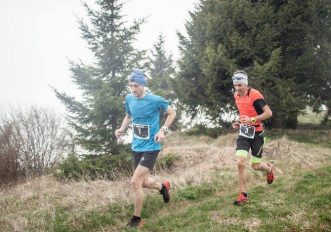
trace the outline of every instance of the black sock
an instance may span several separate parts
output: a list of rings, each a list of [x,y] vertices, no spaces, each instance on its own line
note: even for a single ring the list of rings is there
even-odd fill
[[[132,219],[135,220],[140,221],[141,219],[142,218],[134,215],[133,215]]]

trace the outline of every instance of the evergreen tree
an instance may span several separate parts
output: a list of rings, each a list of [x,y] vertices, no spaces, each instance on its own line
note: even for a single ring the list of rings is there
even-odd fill
[[[263,0],[248,1],[243,0],[202,0],[194,13],[191,13],[191,21],[186,24],[188,37],[180,36],[180,40],[182,56],[179,62],[179,74],[176,80],[176,91],[181,99],[193,113],[201,108],[217,122],[224,120],[218,115],[233,109],[231,73],[236,69],[245,69],[249,73],[252,86],[260,89],[265,96],[274,113],[271,124],[277,127],[296,127],[298,114],[308,105],[315,105],[317,109],[322,104],[330,104],[330,77],[327,72],[330,68],[330,3],[324,0],[281,1]],[[185,88],[189,91],[180,91]]]
[[[139,62],[143,59],[144,53],[140,51],[135,50],[132,44],[144,20],[135,21],[132,26],[127,27],[124,22],[120,12],[124,4],[117,0],[97,0],[97,9],[92,9],[85,3],[83,3],[87,11],[90,21],[89,23],[79,20],[80,29],[83,37],[86,41],[95,58],[95,62],[89,64],[71,62],[72,77],[74,82],[82,92],[82,100],[78,100],[66,94],[55,90],[57,96],[65,105],[68,111],[68,116],[69,122],[76,132],[76,142],[91,154],[118,154],[120,147],[116,141],[115,131],[120,124],[125,114],[125,110],[123,104],[125,95],[127,94],[127,77],[131,72],[133,67],[140,67]]]
[[[214,8],[218,5],[218,1],[200,1],[200,5],[196,6],[196,12],[190,12],[191,20],[186,23],[186,31],[188,36],[186,37],[179,33],[180,47],[181,57],[178,61],[179,71],[175,78],[175,91],[179,98],[179,101],[183,103],[188,114],[193,118],[202,113],[211,119],[215,124],[223,124],[224,121],[222,117],[223,114],[234,110],[233,104],[231,104],[232,98],[232,82],[228,79],[233,69],[233,62],[226,58],[224,53],[225,49],[221,43],[212,40],[221,40],[220,36],[224,34],[218,32],[218,28],[213,26],[219,23],[220,17],[222,14],[223,8],[218,12]],[[214,25],[206,25],[210,23]]]
[[[171,55],[167,56],[164,46],[165,42],[163,35],[159,35],[158,40],[154,45],[154,49],[151,52],[151,56],[149,59],[150,68],[149,69],[151,79],[148,82],[148,86],[150,90],[154,93],[163,97],[166,99],[173,101],[176,97],[172,85],[171,80],[174,76],[175,72],[173,65],[173,60]]]
[[[173,85],[173,80],[175,73],[174,63],[171,55],[167,55],[164,45],[165,45],[165,40],[163,36],[159,34],[158,41],[154,44],[154,48],[151,52],[151,56],[149,59],[149,66],[150,78],[148,82],[148,86],[151,91],[155,94],[159,95],[163,97],[170,102],[176,110],[176,118],[172,126],[173,129],[178,129],[181,125],[180,123],[182,108],[175,93]],[[165,118],[161,116],[161,120],[165,120]],[[160,122],[163,123],[163,121]]]

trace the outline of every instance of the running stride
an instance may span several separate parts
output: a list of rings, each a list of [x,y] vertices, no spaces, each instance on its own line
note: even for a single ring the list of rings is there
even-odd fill
[[[239,205],[248,202],[248,196],[246,187],[245,172],[245,166],[249,150],[251,150],[251,157],[250,162],[253,169],[266,172],[267,183],[271,184],[274,179],[275,166],[274,165],[261,162],[264,142],[264,129],[262,121],[272,117],[272,112],[261,94],[258,90],[248,87],[248,76],[246,72],[241,70],[235,71],[232,78],[235,91],[234,96],[236,105],[239,112],[239,121],[233,122],[232,127],[239,130],[239,134],[237,140],[237,146],[236,151],[239,182],[239,194],[234,204]]]
[[[170,182],[165,180],[162,184],[158,182],[149,175],[154,166],[158,155],[161,148],[161,144],[164,140],[169,127],[175,118],[176,113],[172,107],[168,106],[168,102],[161,97],[147,93],[145,93],[146,80],[146,76],[142,71],[135,69],[129,77],[129,86],[131,93],[126,96],[125,104],[126,110],[126,115],[120,128],[114,131],[118,139],[126,130],[131,122],[133,135],[132,144],[132,154],[134,170],[133,176],[131,182],[134,192],[134,213],[126,227],[140,227],[144,224],[141,218],[141,214],[143,203],[144,194],[143,193],[143,188],[146,188],[158,190],[162,196],[165,203],[170,201],[169,189],[170,191]],[[168,115],[164,124],[160,129],[160,112],[163,111]]]

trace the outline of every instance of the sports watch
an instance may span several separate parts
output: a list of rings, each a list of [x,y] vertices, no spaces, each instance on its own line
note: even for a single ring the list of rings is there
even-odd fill
[[[252,124],[256,123],[256,119],[257,118],[253,117],[250,119],[251,123],[254,123]]]
[[[162,128],[164,132],[164,134],[167,134],[169,132],[169,128],[166,126],[162,126]]]

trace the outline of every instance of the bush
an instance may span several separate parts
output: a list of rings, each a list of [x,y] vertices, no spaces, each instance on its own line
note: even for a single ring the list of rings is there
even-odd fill
[[[59,163],[53,174],[57,179],[62,180],[69,179],[78,181],[79,180],[89,180],[102,179],[115,180],[122,176],[127,176],[132,174],[132,168],[131,153],[126,146],[119,155],[91,155],[79,157],[78,155],[74,154],[70,154],[63,162]]]
[[[131,153],[130,147],[124,144],[119,155],[99,155],[79,156],[76,154],[71,154],[57,166],[54,170],[53,175],[59,180],[89,180],[102,179],[115,180],[123,176],[131,176],[133,173]],[[175,161],[179,160],[179,157],[173,154],[166,154],[159,157],[156,163],[155,168],[157,170],[169,170],[175,165]]]
[[[0,175],[6,175],[8,177],[0,176],[1,179],[12,179],[12,182],[16,182],[19,179],[29,178],[42,175],[46,173],[63,157],[72,149],[72,141],[70,132],[66,130],[63,120],[64,118],[49,109],[40,107],[32,107],[25,110],[16,109],[12,108],[5,112],[0,112]]]
[[[0,125],[0,186],[8,184],[17,182],[22,173],[22,169],[20,168],[19,161],[19,152],[13,145],[10,141],[10,137],[12,136],[12,127],[11,125],[7,125],[3,126]]]
[[[221,135],[225,134],[229,132],[230,124],[223,127],[221,127],[209,128],[204,125],[200,124],[198,124],[196,125],[187,131],[185,132],[189,135],[192,136],[201,135],[205,135],[214,138],[216,138]]]
[[[175,161],[179,160],[179,157],[173,154],[167,154],[160,157],[159,158],[156,163],[156,168],[157,170],[170,169],[172,168],[175,162]]]

